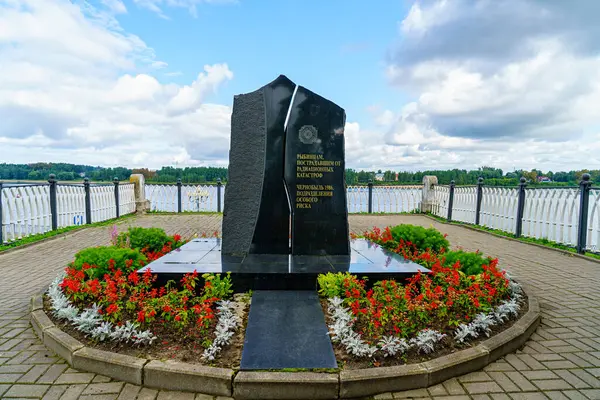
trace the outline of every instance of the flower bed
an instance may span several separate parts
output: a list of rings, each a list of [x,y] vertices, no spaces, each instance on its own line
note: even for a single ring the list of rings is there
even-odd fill
[[[327,311],[328,324],[336,349],[337,360],[344,362],[347,368],[404,364],[440,356],[471,345],[507,328],[526,311],[526,299],[519,285],[498,268],[498,260],[487,257],[478,252],[448,251],[449,244],[445,236],[432,228],[428,229],[410,225],[402,225],[382,230],[377,228],[365,233],[364,237],[431,270],[428,274],[419,273],[403,285],[392,280],[375,282],[370,290],[365,290],[365,281],[348,273],[329,274],[319,276],[320,294],[327,299],[324,307]]]
[[[159,228],[132,228],[119,235],[114,227],[111,234],[112,245],[86,249],[76,254],[75,259],[51,285],[47,294],[45,306],[55,323],[68,333],[82,341],[102,349],[153,359],[173,359],[225,366],[239,365],[243,340],[241,328],[248,301],[231,301],[232,294],[230,277],[217,274],[202,274],[202,286],[197,272],[185,275],[179,284],[172,282],[163,287],[152,287],[156,277],[148,270],[142,276],[136,271],[150,262],[185,244],[179,235],[169,236]],[[226,347],[230,348],[225,357],[220,357],[220,350]]]

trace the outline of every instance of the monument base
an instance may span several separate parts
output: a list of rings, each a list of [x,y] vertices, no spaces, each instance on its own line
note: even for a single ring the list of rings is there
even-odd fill
[[[148,268],[158,276],[156,285],[164,285],[168,280],[180,281],[184,274],[196,271],[200,275],[207,273],[231,273],[234,292],[244,292],[250,290],[317,290],[317,276],[324,273],[349,272],[361,278],[366,277],[368,285],[380,280],[391,279],[402,281],[415,275],[418,271],[429,272],[426,268],[389,251],[365,239],[350,240],[351,254],[319,256],[272,254],[250,254],[240,257],[221,254],[221,239],[213,238],[193,239],[181,247],[140,269],[137,273],[144,273]]]

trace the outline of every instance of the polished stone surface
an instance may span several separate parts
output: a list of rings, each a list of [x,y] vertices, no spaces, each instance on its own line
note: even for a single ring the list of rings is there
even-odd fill
[[[229,157],[229,168],[223,220],[223,252],[229,254],[264,253],[288,254],[289,220],[289,206],[283,182],[284,147],[285,139],[284,124],[296,84],[281,74],[277,79],[254,92],[235,96],[231,120],[231,139]]]
[[[318,274],[330,272],[350,272],[361,277],[367,277],[370,282],[383,279],[395,279],[400,280],[411,277],[419,271],[428,272],[425,268],[364,239],[355,239],[350,241],[351,251],[349,255],[329,255],[321,256],[278,254],[250,254],[243,256],[222,255],[220,238],[195,239],[139,270],[141,274],[148,268],[158,276],[158,282],[163,284],[170,279],[179,281],[183,274],[195,271],[199,273],[231,273],[235,291],[287,289],[306,290],[317,288],[316,278]]]
[[[253,293],[245,336],[240,369],[245,370],[260,370],[294,368],[305,368],[309,369],[326,368],[337,368],[337,364],[323,313],[317,293],[313,291],[266,291],[258,290]]]
[[[344,135],[345,111],[334,103],[299,85],[294,98],[286,131],[284,175],[291,208],[292,220],[291,234],[292,242],[291,253],[295,255],[324,255],[328,254],[345,255],[350,254],[345,178]]]

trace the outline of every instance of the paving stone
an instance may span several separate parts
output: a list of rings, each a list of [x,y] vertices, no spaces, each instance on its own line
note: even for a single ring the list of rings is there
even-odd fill
[[[50,366],[46,372],[39,378],[38,383],[53,383],[64,371],[67,367],[67,365],[63,364],[57,364]]]
[[[516,371],[511,371],[504,373],[523,391],[534,391],[538,389],[523,376],[523,375]]]
[[[541,370],[539,371],[524,371],[520,372],[528,379],[531,380],[538,379],[536,380],[545,379],[555,379],[559,377],[551,370]]]
[[[594,400],[600,399],[600,389],[584,389],[579,391],[589,399]]]
[[[138,386],[127,383],[123,388],[118,397],[118,400],[124,400],[135,399],[139,392],[141,388],[142,387]]]
[[[444,382],[443,381],[443,385],[447,391],[449,395],[461,395],[467,393],[455,377]]]
[[[541,392],[536,392],[534,393],[509,393],[510,397],[514,400],[545,400],[549,398],[543,393]]]
[[[499,384],[505,392],[516,391],[520,390],[519,389],[504,373],[500,372],[490,372],[489,374],[491,378],[493,378],[495,382]]]
[[[570,370],[572,373],[592,387],[595,388],[600,388],[600,380],[593,376],[590,372],[590,370],[576,369],[574,370]]]
[[[0,384],[0,396],[1,396],[8,390],[11,385],[9,384]]]
[[[110,393],[119,393],[124,385],[122,382],[112,382],[108,383],[93,383],[89,384],[82,394],[85,395],[103,394]]]
[[[571,371],[567,370],[555,370],[555,373],[568,383],[573,387],[576,389],[590,388],[590,385],[579,378],[573,373]]]
[[[192,393],[183,392],[171,391],[160,391],[158,395],[157,400],[194,400],[195,395]]]
[[[106,376],[100,375],[96,375],[92,381],[92,383],[103,383],[110,382],[111,380],[111,378]]]
[[[551,379],[549,380],[532,380],[533,385],[534,384],[542,390],[565,390],[573,388],[569,383],[561,379]]]
[[[116,399],[118,395],[116,394],[97,394],[93,395],[81,395],[78,400],[116,400]]]
[[[473,382],[465,383],[464,385],[466,389],[469,394],[489,393],[496,392],[503,392],[502,388],[496,382],[490,381],[492,382]]]
[[[55,382],[58,384],[73,384],[90,383],[94,377],[94,374],[90,373],[63,373]]]
[[[3,395],[6,397],[42,397],[47,390],[49,389],[50,385],[34,385],[20,384],[16,384],[11,386],[9,390]]]
[[[68,386],[66,385],[55,385],[51,386],[42,399],[43,400],[59,400],[66,390]]]
[[[442,384],[438,384],[427,388],[430,395],[433,396],[445,396],[449,394]]]
[[[23,374],[6,374],[0,373],[0,383],[12,383],[17,382],[18,378],[19,380]]]
[[[49,367],[50,366],[44,365],[34,365],[27,373],[20,378],[18,382],[21,383],[35,383],[46,371]]]
[[[490,381],[493,379],[485,372],[481,371],[477,371],[477,372],[470,373],[458,378],[459,381],[463,383],[466,382],[475,382]]]
[[[543,362],[544,365],[549,369],[560,369],[577,368],[577,367],[573,362],[566,360],[562,361],[551,361]]]
[[[507,394],[503,393],[494,393],[490,395],[493,400],[510,400],[510,398]]]
[[[393,400],[394,397],[393,397],[392,393],[383,393],[375,396],[374,395],[374,400]],[[195,400],[213,400],[213,397],[208,395],[196,395]]]
[[[411,390],[400,392],[393,393],[394,399],[406,399],[413,398],[426,397],[430,396],[426,389],[417,389],[415,390]]]
[[[147,388],[142,388],[139,393],[137,397],[137,400],[153,400],[157,397],[158,391],[156,390],[151,389]]]
[[[0,374],[11,373],[25,373],[30,369],[32,368],[32,365],[7,365],[3,366],[0,366]]]
[[[568,391],[562,391],[562,395],[563,393],[568,399],[573,400],[588,400],[588,397],[581,393],[581,392],[574,390],[570,390]]]
[[[544,392],[545,395],[552,400],[569,400],[569,396],[568,398],[563,392],[557,391],[547,391],[549,392]]]

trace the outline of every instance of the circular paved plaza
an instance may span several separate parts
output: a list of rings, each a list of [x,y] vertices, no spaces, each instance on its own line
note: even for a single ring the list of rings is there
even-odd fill
[[[501,265],[520,281],[524,282],[539,300],[543,317],[541,325],[522,350],[487,366],[484,370],[463,376],[426,389],[378,395],[377,399],[516,399],[600,399],[600,264],[551,250],[504,239],[458,226],[441,224],[422,216],[376,216],[354,215],[349,218],[351,231],[358,233],[370,228],[407,223],[434,227],[447,234],[451,243],[470,251],[479,250],[488,255],[498,257]],[[179,392],[157,391],[112,380],[102,376],[70,369],[65,361],[47,351],[29,326],[29,298],[44,289],[73,257],[76,252],[87,247],[109,244],[109,227],[90,228],[0,255],[0,398],[82,399],[213,399],[209,396]],[[206,232],[210,234],[221,227],[221,215],[148,215],[123,221],[118,225],[125,230],[129,225],[163,227],[169,234],[178,233],[185,237]]]

